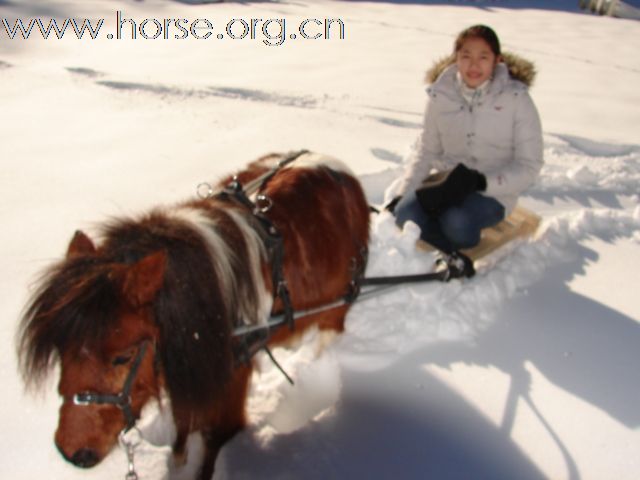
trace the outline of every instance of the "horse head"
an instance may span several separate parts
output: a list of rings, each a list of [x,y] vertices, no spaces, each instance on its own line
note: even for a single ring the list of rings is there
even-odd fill
[[[154,361],[155,349],[159,339],[158,329],[154,322],[151,305],[164,280],[166,253],[161,250],[150,254],[131,264],[114,262],[103,254],[84,233],[78,231],[69,245],[65,260],[51,270],[33,300],[25,317],[21,347],[21,366],[26,380],[41,379],[55,362],[60,362],[60,379],[58,388],[62,401],[55,443],[64,458],[79,467],[89,468],[100,462],[116,444],[119,432],[130,427],[144,405],[151,397],[158,396],[160,387]]]

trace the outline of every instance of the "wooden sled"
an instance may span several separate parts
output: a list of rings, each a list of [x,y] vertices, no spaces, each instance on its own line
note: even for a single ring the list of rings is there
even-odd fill
[[[508,217],[496,225],[492,227],[482,230],[480,243],[473,248],[460,250],[474,262],[482,258],[487,256],[508,243],[516,239],[532,237],[536,232],[541,221],[541,217],[535,213],[521,206],[517,206]],[[417,243],[417,248],[426,251],[435,249],[420,239]]]

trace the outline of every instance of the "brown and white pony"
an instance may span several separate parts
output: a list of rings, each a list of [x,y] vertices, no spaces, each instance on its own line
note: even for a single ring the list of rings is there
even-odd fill
[[[274,297],[268,256],[251,211],[236,201],[215,197],[207,199],[194,199],[172,207],[155,209],[137,219],[119,219],[104,226],[99,244],[80,231],[72,238],[65,258],[46,272],[22,319],[19,343],[20,368],[27,384],[38,384],[57,363],[60,367],[59,392],[63,400],[54,442],[65,459],[80,467],[89,468],[100,462],[116,444],[119,433],[137,418],[145,404],[167,392],[177,431],[173,454],[184,461],[187,434],[200,430],[207,448],[199,478],[211,479],[217,454],[222,445],[245,425],[245,405],[252,366],[236,362],[233,352],[237,342],[233,328],[266,321],[270,314],[282,311],[282,301]],[[342,163],[328,157],[306,153],[291,165],[281,169],[263,186],[261,193],[270,198],[273,207],[265,214],[284,238],[284,274],[294,309],[300,310],[325,304],[347,294],[354,267],[369,239],[369,210],[360,184]],[[273,331],[269,344],[281,343],[312,325],[341,332],[348,305],[298,320],[293,333],[286,325]],[[237,176],[242,183],[252,180],[268,170],[281,156],[272,154],[255,162]],[[85,402],[91,395],[118,396],[124,404]]]

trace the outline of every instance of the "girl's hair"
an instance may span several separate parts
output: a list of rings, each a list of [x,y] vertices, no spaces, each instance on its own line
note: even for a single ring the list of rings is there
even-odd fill
[[[454,48],[454,54],[458,52],[462,48],[465,41],[471,38],[481,38],[488,44],[493,53],[497,56],[501,56],[501,51],[500,42],[496,33],[490,27],[483,25],[474,25],[460,32],[455,41]]]

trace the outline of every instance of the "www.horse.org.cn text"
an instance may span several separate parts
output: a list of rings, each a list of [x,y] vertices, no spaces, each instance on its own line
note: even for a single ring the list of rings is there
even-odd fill
[[[105,19],[47,18],[12,19],[1,18],[0,37],[5,36],[10,40],[27,40],[31,38],[62,39],[66,36],[80,40],[104,38],[111,40],[185,40],[191,38],[197,40],[258,40],[268,46],[279,46],[290,40],[345,40],[345,22],[339,18],[326,18],[322,19],[310,18],[298,21],[288,21],[284,18],[253,18],[249,19],[235,18],[222,21],[216,21],[204,18],[191,19],[183,18],[153,18],[137,19],[125,17],[119,9],[115,15],[115,24],[113,29],[106,33]]]

